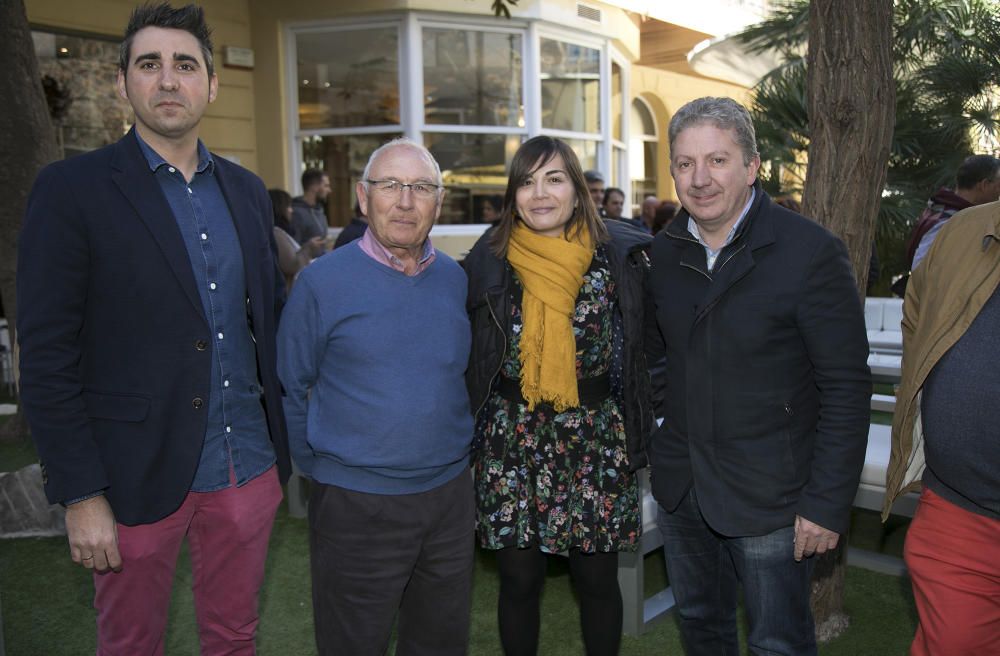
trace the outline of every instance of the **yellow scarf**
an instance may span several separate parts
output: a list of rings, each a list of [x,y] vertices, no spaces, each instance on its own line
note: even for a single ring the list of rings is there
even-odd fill
[[[518,222],[512,231],[507,256],[523,286],[522,315],[523,326],[520,343],[521,383],[522,394],[531,410],[541,401],[550,402],[557,411],[579,406],[576,367],[576,344],[572,326],[577,296],[582,285],[583,277],[593,259],[594,247],[591,236],[584,227],[577,240],[570,241],[563,237],[555,238],[539,235]]]

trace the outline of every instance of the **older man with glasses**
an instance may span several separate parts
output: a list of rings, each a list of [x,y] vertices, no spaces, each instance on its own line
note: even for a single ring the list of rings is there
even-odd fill
[[[469,356],[471,332],[464,304],[467,284],[464,272],[450,257],[433,249],[428,234],[441,209],[444,194],[439,166],[423,145],[401,138],[381,146],[372,155],[357,188],[358,201],[370,224],[364,236],[315,262],[301,273],[283,314],[279,339],[279,375],[286,391],[285,406],[293,456],[300,469],[313,480],[309,511],[313,606],[319,654],[385,654],[394,620],[398,613],[397,654],[463,654],[467,652],[473,558],[473,489],[468,467],[473,424],[463,376]]]

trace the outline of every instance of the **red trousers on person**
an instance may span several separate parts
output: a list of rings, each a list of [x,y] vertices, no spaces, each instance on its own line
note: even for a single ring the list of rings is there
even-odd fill
[[[913,520],[908,528],[904,550],[904,556],[911,578],[919,620],[919,624],[910,651],[910,656],[1000,656],[1000,521],[967,511],[947,501],[925,487]]]
[[[190,492],[178,510],[156,523],[133,526],[117,525],[119,548],[123,561],[122,571],[94,575],[98,634],[97,656],[141,655],[159,656],[163,653],[168,611],[176,563],[183,540],[188,537],[192,571],[192,586],[202,655],[209,656],[254,654],[256,628],[259,620],[257,597],[263,578],[268,543],[275,513],[282,496],[276,468],[272,468],[239,488],[234,485],[218,491],[204,493]]]

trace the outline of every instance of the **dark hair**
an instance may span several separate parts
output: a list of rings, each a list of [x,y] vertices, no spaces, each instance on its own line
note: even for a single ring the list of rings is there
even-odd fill
[[[287,211],[292,203],[292,198],[287,192],[281,189],[269,189],[268,192],[271,200],[273,213],[274,225],[280,228],[289,234],[292,234],[292,229],[287,219]]]
[[[657,208],[654,215],[653,224],[651,227],[651,231],[654,235],[659,233],[664,227],[674,219],[678,211],[678,205],[670,201],[663,201]]]
[[[564,141],[548,136],[537,136],[523,143],[513,157],[499,222],[491,238],[491,248],[498,257],[505,257],[508,245],[515,222],[520,219],[516,215],[516,193],[523,181],[542,166],[558,155],[563,159],[569,179],[573,186],[577,199],[576,210],[563,230],[567,238],[576,238],[585,225],[595,243],[602,243],[608,240],[608,232],[590,196],[581,166],[575,153]]]
[[[205,22],[203,9],[199,6],[191,4],[175,9],[168,3],[164,2],[157,4],[144,4],[134,9],[130,17],[123,40],[119,48],[119,68],[126,77],[131,55],[131,47],[135,34],[146,27],[157,27],[167,29],[178,29],[188,32],[198,40],[203,56],[208,77],[212,77],[214,73],[213,47],[211,39],[211,30]]]
[[[616,194],[621,195],[624,201],[625,196],[624,191],[618,188],[613,187],[609,187],[605,189],[603,198],[602,203],[607,204],[611,195]]]
[[[487,203],[496,210],[498,214],[499,214],[503,207],[503,196],[499,194],[492,194],[494,195],[489,195],[483,198],[482,203],[485,204]]]
[[[311,168],[304,171],[301,177],[302,188],[303,192],[307,191],[309,188],[322,182],[322,178],[327,174],[319,169]]]
[[[596,170],[591,169],[584,171],[583,175],[587,183],[598,182],[604,183],[605,181],[604,177],[602,173]]]
[[[970,189],[983,180],[993,181],[1000,172],[1000,159],[989,155],[973,155],[965,159],[958,170],[956,178],[956,189]]]

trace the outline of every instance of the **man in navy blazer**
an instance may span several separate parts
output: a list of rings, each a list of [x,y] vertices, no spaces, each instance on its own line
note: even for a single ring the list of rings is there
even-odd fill
[[[680,108],[669,123],[670,167],[684,211],[652,242],[650,283],[650,344],[664,347],[666,368],[662,425],[648,444],[653,493],[661,507],[659,522],[684,645],[689,655],[739,654],[736,621],[738,587],[742,584],[750,653],[804,656],[817,653],[810,603],[811,556],[835,548],[846,527],[865,457],[871,383],[862,306],[844,244],[818,224],[773,203],[756,179],[760,161],[748,110],[729,98],[700,98]]]
[[[257,600],[271,527],[290,463],[275,359],[276,289],[270,244],[271,208],[263,183],[248,171],[208,152],[198,137],[199,121],[218,90],[209,31],[200,8],[190,5],[178,10],[164,4],[134,10],[122,46],[117,88],[136,113],[135,127],[116,144],[44,168],[31,193],[19,245],[18,283],[22,402],[42,464],[48,499],[66,505],[66,525],[72,559],[94,570],[99,654],[161,652],[175,564],[182,541],[188,538],[202,653],[253,653],[258,614]]]

